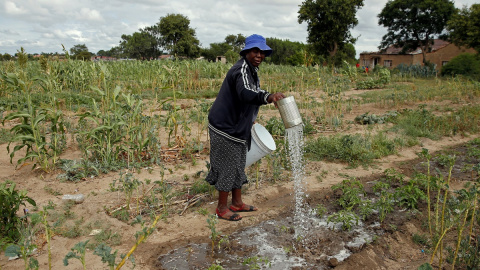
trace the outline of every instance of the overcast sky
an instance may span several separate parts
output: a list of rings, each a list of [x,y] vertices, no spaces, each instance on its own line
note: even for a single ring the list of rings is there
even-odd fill
[[[22,46],[28,54],[41,53],[62,52],[62,43],[67,50],[77,44],[85,44],[91,52],[95,53],[102,49],[107,50],[118,45],[122,34],[131,34],[146,26],[151,26],[159,22],[160,17],[170,14],[181,14],[190,18],[190,27],[194,28],[202,47],[208,48],[210,43],[222,42],[227,35],[240,33],[246,36],[256,33],[268,37],[273,37],[306,43],[306,24],[299,24],[297,20],[299,7],[303,0],[247,0],[241,1],[219,0],[81,0],[0,0],[0,53],[15,54]],[[364,0],[364,6],[356,13],[359,23],[352,31],[353,36],[358,38],[355,48],[358,56],[362,51],[376,51],[382,37],[387,30],[379,25],[377,16],[388,0]],[[456,7],[470,6],[479,0],[455,0]]]

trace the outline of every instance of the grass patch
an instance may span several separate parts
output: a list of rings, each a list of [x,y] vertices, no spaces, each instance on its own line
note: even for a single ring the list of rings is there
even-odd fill
[[[474,133],[479,131],[480,119],[480,106],[466,106],[461,108],[455,112],[447,115],[438,116],[434,115],[431,111],[427,110],[425,105],[421,105],[417,110],[404,110],[395,118],[390,121],[396,125],[391,129],[396,132],[401,131],[404,135],[415,138],[420,137],[428,138],[433,140],[437,140],[444,136],[451,136],[459,134]]]

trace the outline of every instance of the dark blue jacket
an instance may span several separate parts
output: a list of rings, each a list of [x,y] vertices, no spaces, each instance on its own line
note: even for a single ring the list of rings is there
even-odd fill
[[[270,94],[267,91],[260,89],[260,83],[257,73],[258,69],[250,64],[244,56],[243,58],[236,62],[228,72],[215,101],[212,106],[208,115],[209,127],[215,132],[232,140],[245,143],[250,147],[251,133],[251,128],[257,116],[260,106],[268,103],[267,99]]]

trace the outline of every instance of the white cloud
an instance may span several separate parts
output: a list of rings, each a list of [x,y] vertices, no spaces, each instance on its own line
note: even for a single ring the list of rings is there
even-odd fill
[[[103,18],[100,13],[96,10],[92,10],[88,8],[81,8],[77,16],[77,19],[82,20],[94,22],[102,22],[103,20]]]
[[[6,13],[13,15],[19,15],[26,14],[27,12],[26,10],[21,7],[19,7],[13,2],[8,1],[4,3],[4,5]]]

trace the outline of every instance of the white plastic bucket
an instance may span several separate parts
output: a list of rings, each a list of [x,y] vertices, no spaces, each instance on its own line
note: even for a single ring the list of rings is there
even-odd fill
[[[269,154],[276,149],[275,141],[271,135],[266,128],[259,124],[254,124],[251,131],[252,139],[250,150],[247,152],[246,159],[246,167],[251,165],[260,159]]]

